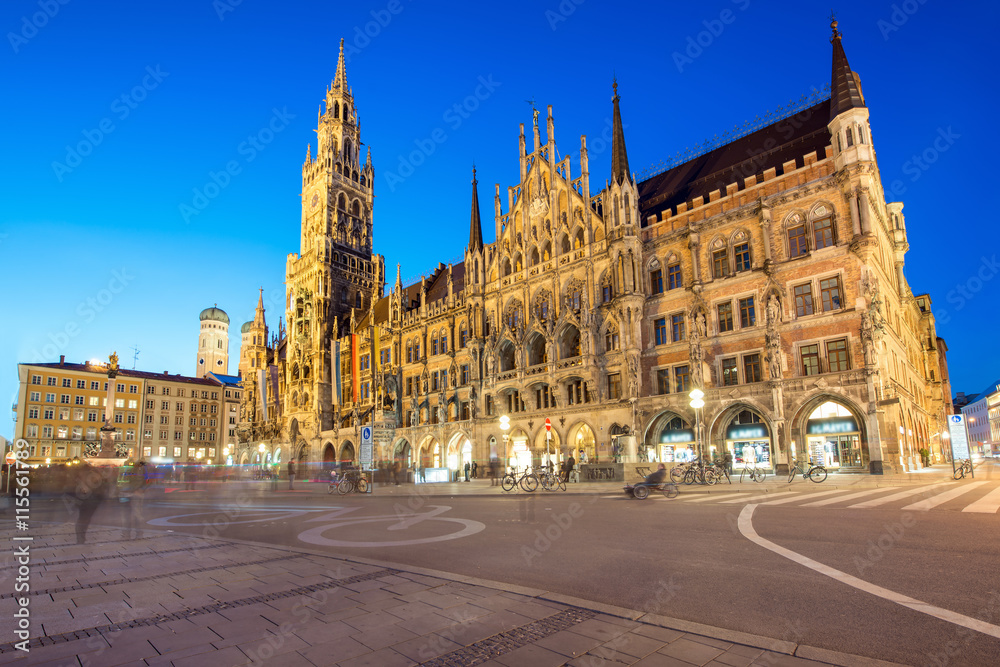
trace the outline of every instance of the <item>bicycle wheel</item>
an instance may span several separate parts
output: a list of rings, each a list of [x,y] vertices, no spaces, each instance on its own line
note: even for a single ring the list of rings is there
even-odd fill
[[[539,484],[539,478],[533,473],[521,477],[520,484],[521,488],[527,492],[534,492],[537,488]]]
[[[964,466],[961,466],[955,470],[954,475],[954,479],[958,480],[964,478],[965,474],[965,470]]]
[[[790,471],[790,473],[787,482],[790,483],[793,481],[798,471],[797,468],[793,467]]]
[[[719,481],[718,474],[715,470],[710,468],[706,470],[704,474],[705,484],[710,485],[714,485]]]
[[[503,477],[501,485],[504,491],[507,492],[511,491],[517,484],[516,479],[512,475],[508,474]]]
[[[342,495],[346,495],[352,491],[354,486],[353,482],[349,479],[342,479],[337,486],[338,493]]]
[[[649,488],[644,485],[638,485],[633,488],[633,496],[639,500],[643,500],[647,498],[649,494]]]
[[[766,474],[763,470],[758,469],[754,469],[751,473],[751,478],[754,482],[761,483],[765,480]]]
[[[680,483],[684,481],[685,474],[685,470],[680,466],[675,466],[670,469],[669,475],[670,479],[675,483]]]
[[[567,487],[565,482],[562,477],[557,477],[557,483],[556,488],[561,491],[567,491]]]
[[[696,471],[693,467],[685,472],[682,480],[684,484],[689,485],[693,484],[696,480]]]
[[[356,486],[356,490],[360,493],[366,493],[368,489],[368,483],[366,478],[362,477],[357,480]]]
[[[820,483],[826,480],[828,473],[824,466],[816,466],[810,470],[809,477],[812,481],[816,483]]]
[[[331,482],[328,486],[328,494],[332,494],[336,490],[336,486],[335,484]]]
[[[554,475],[548,473],[544,473],[538,477],[543,490],[548,491],[553,491],[558,487],[558,483]]]
[[[662,491],[663,495],[669,499],[676,498],[679,494],[679,490],[676,484],[672,482],[668,482],[663,485]]]

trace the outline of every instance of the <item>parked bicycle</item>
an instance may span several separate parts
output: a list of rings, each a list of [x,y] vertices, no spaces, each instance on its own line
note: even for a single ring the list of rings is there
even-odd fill
[[[827,477],[828,473],[825,467],[821,465],[814,465],[810,463],[808,469],[804,468],[797,460],[793,459],[793,464],[790,470],[788,481],[790,484],[797,474],[801,473],[803,479],[809,479],[814,482],[819,483],[823,482]]]
[[[520,476],[517,476],[517,469],[515,468],[503,476],[501,485],[504,491],[510,491],[519,485],[525,492],[532,492],[536,490],[539,485],[539,480],[538,476],[530,471],[530,468],[526,468]]]
[[[954,479],[958,480],[964,478],[968,474],[972,474],[973,470],[973,466],[970,459],[964,459],[960,463],[956,468],[954,474]]]
[[[566,483],[561,475],[549,469],[545,469],[537,474],[540,484],[545,491],[554,491],[558,490],[567,491]]]
[[[753,464],[745,465],[741,472],[740,480],[741,484],[745,474],[753,481],[758,483],[763,482],[766,476],[766,469],[758,468],[755,463]]]
[[[362,475],[360,470],[349,470],[345,472],[343,477],[337,486],[338,493],[345,495],[354,491],[365,494],[368,490],[368,480]]]

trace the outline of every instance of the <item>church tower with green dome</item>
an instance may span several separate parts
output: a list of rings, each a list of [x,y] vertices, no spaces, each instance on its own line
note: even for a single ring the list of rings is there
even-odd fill
[[[229,348],[228,331],[230,321],[228,315],[216,305],[202,311],[200,315],[200,328],[195,376],[200,378],[211,372],[224,375],[228,374],[228,352]]]

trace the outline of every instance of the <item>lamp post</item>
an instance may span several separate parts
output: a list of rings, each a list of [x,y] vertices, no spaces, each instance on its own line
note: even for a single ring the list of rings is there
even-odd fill
[[[508,440],[509,438],[508,431],[510,427],[508,415],[502,415],[499,419],[499,424],[503,433],[504,449],[504,455],[503,474],[506,474],[509,462],[508,449]]]
[[[698,452],[698,456],[702,458],[703,454],[701,443],[701,425],[700,410],[705,406],[704,397],[704,393],[700,388],[695,388],[689,393],[690,405],[695,411],[695,436],[696,448]]]

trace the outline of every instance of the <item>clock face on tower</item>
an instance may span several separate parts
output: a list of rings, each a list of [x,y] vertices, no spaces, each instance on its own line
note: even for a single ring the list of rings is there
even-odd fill
[[[319,194],[315,192],[314,192],[311,199],[311,208],[314,209],[318,206],[319,202]]]

